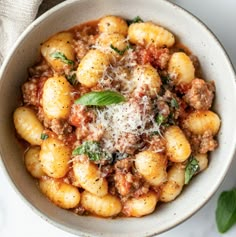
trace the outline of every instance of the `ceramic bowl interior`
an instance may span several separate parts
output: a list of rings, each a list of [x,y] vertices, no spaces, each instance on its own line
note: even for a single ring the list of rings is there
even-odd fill
[[[129,237],[150,236],[160,233],[169,229],[185,220],[203,206],[216,190],[222,181],[232,160],[236,142],[236,127],[232,125],[236,118],[236,111],[232,108],[236,100],[235,75],[231,63],[218,41],[204,25],[186,11],[164,0],[82,0],[78,1],[70,0],[59,5],[42,16],[30,25],[18,40],[2,66],[0,77],[0,150],[3,163],[3,168],[18,193],[29,205],[35,211],[46,220],[67,231],[82,236],[101,236],[106,237],[125,236]],[[101,218],[78,216],[69,211],[58,208],[45,198],[38,189],[35,182],[26,171],[23,162],[22,149],[15,137],[12,116],[14,110],[20,101],[20,87],[27,77],[27,68],[35,62],[39,55],[39,44],[55,33],[72,27],[83,22],[99,18],[107,14],[118,15],[130,20],[138,15],[145,20],[151,20],[165,27],[174,33],[176,37],[188,47],[198,57],[206,79],[215,81],[216,87],[216,96],[214,109],[221,116],[222,124],[218,138],[220,147],[211,154],[209,168],[204,172],[196,177],[191,183],[175,201],[158,207],[153,214],[140,218],[101,219]]]

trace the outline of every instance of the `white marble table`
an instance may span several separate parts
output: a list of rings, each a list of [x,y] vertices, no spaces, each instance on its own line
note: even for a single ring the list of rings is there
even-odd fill
[[[6,177],[4,175],[0,168],[0,237],[27,237],[31,236],[36,237],[48,236],[53,237],[76,237],[59,229],[58,229],[45,221],[35,214],[16,193]],[[234,0],[171,0],[193,13],[206,23],[221,41],[229,55],[236,69],[236,66],[236,1]],[[216,202],[220,192],[235,186],[236,188],[236,176],[235,172],[236,168],[236,156],[223,183],[216,194],[212,198],[201,210],[184,223],[158,236],[165,237],[206,237],[204,236],[218,237],[222,236],[227,237],[236,237],[236,225],[224,235],[220,235],[217,231],[215,223],[215,218],[214,214],[216,206]]]

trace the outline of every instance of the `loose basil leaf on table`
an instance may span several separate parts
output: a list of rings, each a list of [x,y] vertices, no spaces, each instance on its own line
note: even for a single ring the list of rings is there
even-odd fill
[[[89,106],[104,106],[113,104],[117,104],[121,102],[124,102],[125,100],[124,96],[117,92],[111,91],[100,91],[98,92],[90,92],[80,97],[79,99],[75,100],[75,104],[79,104]]]
[[[219,197],[218,199],[216,211],[216,219],[217,227],[220,233],[224,233],[228,230],[235,224],[236,224],[236,188],[233,189],[228,191],[226,191],[222,192]]]

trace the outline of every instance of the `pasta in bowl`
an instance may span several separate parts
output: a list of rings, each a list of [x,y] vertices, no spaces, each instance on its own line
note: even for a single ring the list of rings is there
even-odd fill
[[[218,102],[219,96],[234,96],[224,94],[221,87],[222,83],[217,75],[213,76],[212,70],[202,56],[204,50],[187,39],[165,16],[173,6],[169,3],[159,1],[163,8],[159,17],[143,14],[138,17],[135,11],[128,15],[106,9],[101,10],[96,18],[92,15],[81,18],[78,25],[72,28],[75,15],[52,32],[42,23],[46,30],[37,43],[33,42],[35,52],[40,51],[40,59],[36,62],[36,53],[30,55],[29,74],[20,79],[15,90],[17,96],[22,88],[22,98],[20,106],[16,100],[8,110],[14,111],[13,122],[19,143],[14,146],[17,157],[22,154],[17,164],[19,172],[13,175],[20,192],[44,215],[57,225],[76,234],[84,234],[112,236],[147,236],[159,233],[181,222],[203,205],[216,189],[223,178],[230,162],[232,149],[225,150],[224,146],[227,127],[225,123],[227,111],[231,110],[226,106],[223,113],[221,107],[211,107]],[[74,2],[63,7],[67,11],[77,4],[93,4],[89,1],[78,3]],[[221,154],[226,154],[228,158],[224,166],[220,165]],[[48,17],[49,22],[55,19],[57,10]],[[19,187],[16,180],[19,174],[23,177]],[[11,160],[6,165],[8,172],[12,173],[10,166]],[[230,144],[235,140],[232,132]],[[1,152],[4,156],[5,149],[1,147]],[[28,175],[23,166],[35,180]]]
[[[208,82],[201,78],[200,67],[197,58],[187,48],[176,42],[173,34],[166,29],[152,22],[145,22],[138,16],[131,20],[126,20],[118,16],[109,15],[94,21],[85,23],[66,31],[55,34],[41,45],[42,60],[30,69],[30,76],[22,86],[23,98],[23,106],[17,108],[14,114],[14,125],[19,136],[29,143],[26,154],[26,169],[35,177],[39,179],[39,188],[54,204],[66,209],[71,209],[80,215],[91,214],[103,217],[126,216],[139,217],[152,213],[159,202],[169,202],[175,199],[193,176],[207,168],[209,151],[213,151],[218,145],[215,138],[220,128],[220,117],[211,109],[215,91],[214,81]]]

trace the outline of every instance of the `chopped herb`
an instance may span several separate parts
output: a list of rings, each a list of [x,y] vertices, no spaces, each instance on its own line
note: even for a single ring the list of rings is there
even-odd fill
[[[163,84],[169,84],[171,80],[170,76],[169,75],[163,76],[165,75],[161,75],[161,80]]]
[[[40,137],[42,139],[40,140],[45,140],[49,137],[48,134],[42,133]]]
[[[156,116],[156,121],[158,125],[163,125],[164,121],[165,123],[165,118],[162,114],[158,114],[157,118]]]
[[[129,45],[128,45],[124,48],[126,49],[120,50],[111,44],[110,47],[116,52],[120,55],[123,56],[121,55],[125,55],[124,54],[127,50],[133,48]]]
[[[216,211],[216,219],[217,227],[220,233],[224,233],[228,230],[235,224],[236,224],[236,188],[234,188],[231,190],[222,192],[219,197],[218,199]]]
[[[168,117],[167,119],[166,126],[173,125],[175,125],[176,124],[174,116],[174,114],[175,113],[171,112]]]
[[[91,160],[95,161],[100,160],[101,156],[101,149],[98,142],[92,141],[84,141],[82,145],[78,147],[74,150],[73,149],[72,155],[80,155],[84,154],[88,156],[90,160]]]
[[[189,182],[199,169],[199,163],[197,159],[193,156],[191,155],[186,166],[185,171],[185,184],[188,184]]]
[[[89,106],[93,105],[96,106],[104,106],[113,104],[117,104],[121,102],[125,101],[125,100],[124,96],[117,92],[111,91],[101,91],[97,92],[90,92],[84,95],[75,101],[76,104],[79,104]]]
[[[128,22],[128,25],[130,25],[134,23],[136,23],[145,22],[138,16],[137,15],[134,19],[126,21]]]
[[[70,75],[66,75],[66,79],[68,80],[71,85],[76,85],[78,81],[76,79],[76,73],[74,73]]]
[[[171,107],[177,109],[179,108],[179,105],[176,99],[174,98],[172,98],[170,102]]]
[[[74,61],[71,60],[66,57],[63,53],[59,52],[55,52],[51,54],[50,55],[50,56],[56,59],[59,59],[63,62],[69,65],[74,65]]]
[[[109,159],[112,157],[106,152],[102,151],[102,150],[98,142],[94,141],[84,141],[82,145],[78,147],[74,150],[73,149],[72,155],[80,155],[84,154],[88,156],[90,161],[100,161],[102,159]]]
[[[175,115],[171,112],[168,117],[166,117],[160,114],[157,115],[156,120],[156,121],[159,126],[163,126],[167,127],[171,125],[175,125],[174,116]]]

